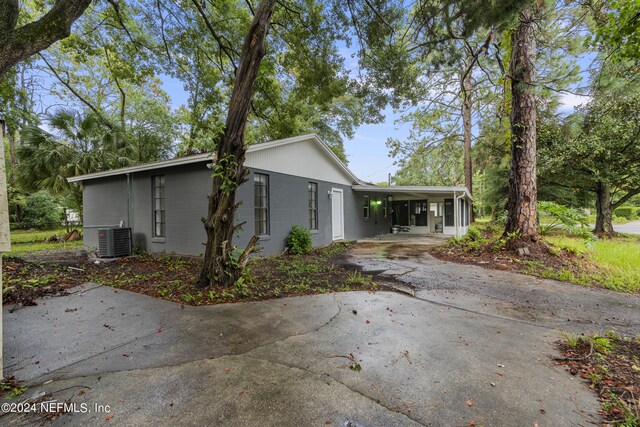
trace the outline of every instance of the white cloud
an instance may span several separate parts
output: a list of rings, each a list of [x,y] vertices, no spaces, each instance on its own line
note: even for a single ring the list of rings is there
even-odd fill
[[[563,111],[572,112],[576,107],[587,103],[592,98],[587,95],[580,95],[565,93],[560,96],[560,109]]]

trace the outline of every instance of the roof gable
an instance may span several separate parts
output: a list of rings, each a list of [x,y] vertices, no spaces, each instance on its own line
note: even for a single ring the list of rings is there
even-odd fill
[[[316,135],[307,135],[300,137],[296,137],[295,141],[283,140],[270,142],[262,144],[257,144],[248,150],[245,164],[247,167],[317,180],[347,185],[351,185],[359,181],[355,176]]]
[[[245,166],[258,169],[314,179],[350,185],[360,181],[337,157],[321,139],[316,134],[309,134],[252,145],[248,147]],[[68,178],[68,182],[79,182],[87,180],[183,165],[202,162],[211,162],[213,158],[212,153],[206,153],[162,161],[132,166]]]

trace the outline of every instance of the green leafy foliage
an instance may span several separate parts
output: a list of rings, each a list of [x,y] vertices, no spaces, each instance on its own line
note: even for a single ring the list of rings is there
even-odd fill
[[[614,212],[615,216],[624,218],[628,220],[635,220],[639,219],[640,215],[640,207],[622,206],[623,207],[616,208]]]
[[[78,175],[106,170],[135,164],[135,152],[123,137],[123,133],[116,128],[111,128],[98,116],[92,113],[83,114],[73,110],[59,110],[48,117],[48,132],[35,125],[27,127],[23,133],[23,140],[17,151],[18,165],[14,172],[14,179],[17,186],[26,191],[46,190],[63,198],[64,204],[78,212],[82,212],[82,200],[81,187],[68,183],[67,178]]]
[[[294,225],[287,239],[287,246],[289,253],[296,255],[305,253],[309,252],[312,248],[312,237],[310,231],[306,228],[299,225]]]
[[[141,243],[139,242],[135,242],[132,247],[132,254],[135,255],[144,255],[146,252]]]
[[[489,243],[489,239],[486,238],[484,233],[490,231],[489,228],[482,230],[475,226],[470,226],[468,231],[465,235],[460,238],[453,238],[449,240],[448,244],[451,246],[455,246],[459,248],[464,250],[464,252],[470,253],[479,250],[484,246]]]
[[[468,240],[475,241],[477,241],[483,238],[482,233],[479,228],[478,228],[474,226],[469,226],[467,233],[465,236]]]
[[[640,28],[639,21],[640,0],[610,0],[591,3],[596,24],[594,34],[589,35],[586,40],[587,45],[598,47],[607,46],[610,58],[617,61],[640,61]]]
[[[26,197],[23,209],[23,214],[21,226],[25,228],[34,228],[44,230],[55,228],[60,226],[62,219],[63,212],[56,198],[45,191],[39,191]]]
[[[638,361],[638,353],[640,349],[640,342],[637,337],[625,337],[608,330],[605,336],[598,335],[588,336],[567,333],[563,334],[565,339],[557,343],[558,347],[566,356],[556,359],[561,363],[567,365],[568,370],[572,373],[580,372],[582,377],[588,379],[598,395],[602,406],[600,413],[604,418],[606,424],[628,427],[634,427],[639,425],[640,417],[640,401],[635,391],[638,381],[638,373],[640,369]]]
[[[233,178],[234,171],[239,167],[233,155],[229,154],[215,162],[213,168],[213,177],[219,179],[219,186],[223,194],[227,195],[237,188],[237,185]]]
[[[547,235],[550,231],[562,228],[566,233],[588,239],[592,239],[595,237],[591,234],[587,216],[578,210],[554,202],[544,201],[538,201],[538,208],[541,213],[540,218],[539,231],[541,235]]]

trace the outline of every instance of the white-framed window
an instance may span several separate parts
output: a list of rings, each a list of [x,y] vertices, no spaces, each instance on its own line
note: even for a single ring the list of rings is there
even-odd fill
[[[308,190],[309,228],[311,230],[318,230],[318,184],[314,182],[308,182]]]
[[[370,217],[370,196],[366,195],[363,198],[363,216],[365,219],[369,219]]]
[[[256,173],[254,176],[254,209],[255,231],[256,235],[269,235],[269,177],[268,175]]]
[[[164,175],[152,176],[153,216],[153,237],[160,238],[164,238],[166,234],[165,201],[165,179]]]
[[[415,201],[417,202],[412,202],[414,209],[414,214],[419,215],[427,211],[428,207],[428,203],[425,201]]]

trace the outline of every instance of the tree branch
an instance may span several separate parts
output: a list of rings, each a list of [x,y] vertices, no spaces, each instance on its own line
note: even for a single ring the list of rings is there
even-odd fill
[[[165,35],[165,21],[161,6],[160,0],[157,0],[157,7],[161,25],[160,28],[161,32],[161,36],[169,62],[171,63],[172,62],[172,58],[168,45]]]
[[[90,102],[83,97],[71,86],[69,82],[64,80],[56,70],[46,58],[43,54],[37,53],[37,54],[43,61],[49,69],[59,82],[63,84],[77,99],[85,105],[99,117],[104,123],[107,126],[111,129],[114,129],[115,127],[110,121],[106,119],[102,113]]]
[[[72,25],[84,12],[92,0],[57,0],[49,11],[38,20],[15,29],[17,22],[17,15],[8,22],[0,25],[3,34],[0,34],[0,78],[19,62],[26,59],[47,48],[57,41],[70,35]],[[14,0],[0,1],[0,12],[7,12],[7,5],[10,13],[13,9],[13,5],[18,3]]]
[[[109,54],[108,50],[105,46],[104,50],[108,68],[111,73],[114,80],[116,86],[121,95],[120,110],[120,114],[121,126],[123,130],[126,128],[125,118],[126,110],[126,94],[121,85],[118,79],[113,71]]]
[[[611,206],[612,210],[614,210],[623,204],[635,195],[640,194],[640,188],[638,188],[634,190],[631,190],[624,196],[614,203],[612,201]]]
[[[218,44],[220,48],[225,54],[228,58],[234,69],[234,71],[238,71],[235,63],[236,59],[235,55],[238,55],[238,52],[236,51],[226,43],[224,41],[224,37],[217,34],[213,26],[207,16],[202,6],[198,0],[192,0],[192,2],[196,8],[204,22],[207,28]]]
[[[395,35],[395,31],[394,29],[385,19],[380,13],[371,3],[369,0],[364,0],[366,5],[372,10],[376,17],[381,20],[381,22],[391,30],[391,36]]]
[[[126,33],[128,37],[132,43],[137,53],[138,49],[137,44],[133,37],[126,26],[122,17],[118,2],[114,0],[107,0],[109,4],[111,4],[115,12],[116,18],[121,27]]]

